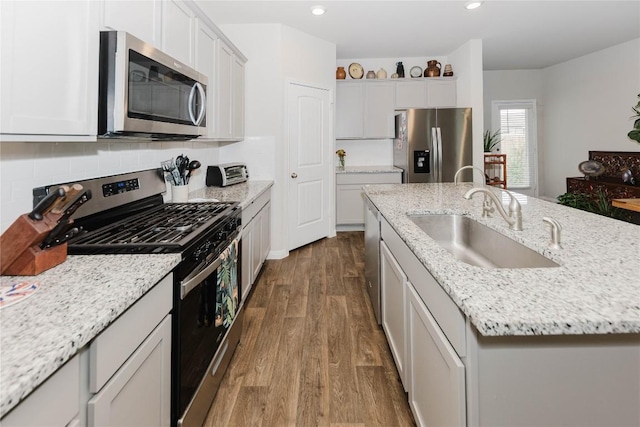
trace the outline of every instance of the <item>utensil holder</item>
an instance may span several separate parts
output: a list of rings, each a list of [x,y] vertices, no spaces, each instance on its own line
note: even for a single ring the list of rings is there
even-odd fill
[[[180,185],[176,186],[173,183],[171,187],[172,191],[171,198],[172,196],[172,202],[177,203],[184,203],[188,201],[189,189],[189,185]]]

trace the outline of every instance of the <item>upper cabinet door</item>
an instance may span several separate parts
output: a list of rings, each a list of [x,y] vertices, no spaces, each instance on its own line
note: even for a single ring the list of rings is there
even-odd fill
[[[394,138],[395,134],[394,127],[394,93],[395,95],[393,83],[387,82],[366,83],[365,92],[365,100],[364,109],[365,113],[364,130],[364,138]]]
[[[0,140],[29,140],[34,141],[61,140],[64,135],[64,140],[94,140],[97,130],[99,18],[98,3],[91,0],[70,2],[32,1],[0,1],[0,94]]]
[[[427,81],[420,79],[418,80],[400,81],[396,83],[395,108],[399,110],[411,108],[427,108]]]
[[[162,2],[162,50],[169,55],[189,66],[194,67],[195,63],[194,58],[194,39],[195,13],[183,1],[177,0],[166,0]]]
[[[206,93],[207,95],[207,104],[206,102],[207,113],[206,117],[208,132],[207,137],[215,137],[216,133],[216,89],[215,73],[216,61],[216,42],[218,38],[216,34],[199,19],[197,19],[195,68],[201,73],[205,74],[208,80]]]
[[[234,55],[232,66],[233,90],[233,101],[232,135],[234,140],[242,140],[244,136],[245,93],[244,90],[244,61]]]
[[[140,39],[157,47],[161,47],[160,22],[162,10],[160,1],[139,0],[119,1],[107,1],[102,2],[102,25],[103,29],[121,31],[125,31]]]
[[[225,43],[219,39],[217,53],[217,84],[216,88],[217,92],[218,103],[216,115],[217,121],[216,125],[218,138],[225,139],[231,139],[233,135],[232,110],[233,106],[233,99],[232,95],[233,91],[232,65],[233,61],[233,50]]]
[[[427,106],[431,108],[456,107],[457,101],[457,87],[456,80],[433,80],[427,79]]]
[[[338,82],[336,89],[336,139],[362,138],[364,134],[364,85],[360,83],[344,83]]]

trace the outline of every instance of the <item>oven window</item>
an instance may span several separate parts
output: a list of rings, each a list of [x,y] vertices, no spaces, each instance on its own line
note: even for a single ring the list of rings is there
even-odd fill
[[[189,99],[196,81],[130,49],[129,54],[128,110],[128,117],[133,118],[181,124],[192,125],[193,123],[189,115]],[[199,110],[204,101],[196,89],[193,93],[194,112]]]

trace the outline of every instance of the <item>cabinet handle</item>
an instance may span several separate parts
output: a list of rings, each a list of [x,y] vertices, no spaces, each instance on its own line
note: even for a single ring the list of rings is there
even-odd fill
[[[297,174],[295,172],[291,174],[291,178],[295,179],[297,178]]]

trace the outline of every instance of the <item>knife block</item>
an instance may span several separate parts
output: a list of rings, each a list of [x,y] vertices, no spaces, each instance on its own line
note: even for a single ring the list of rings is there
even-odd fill
[[[43,250],[39,248],[40,244],[57,223],[58,216],[47,215],[40,221],[33,220],[23,213],[0,237],[0,275],[36,275],[65,261],[67,254],[67,244],[61,245]]]

